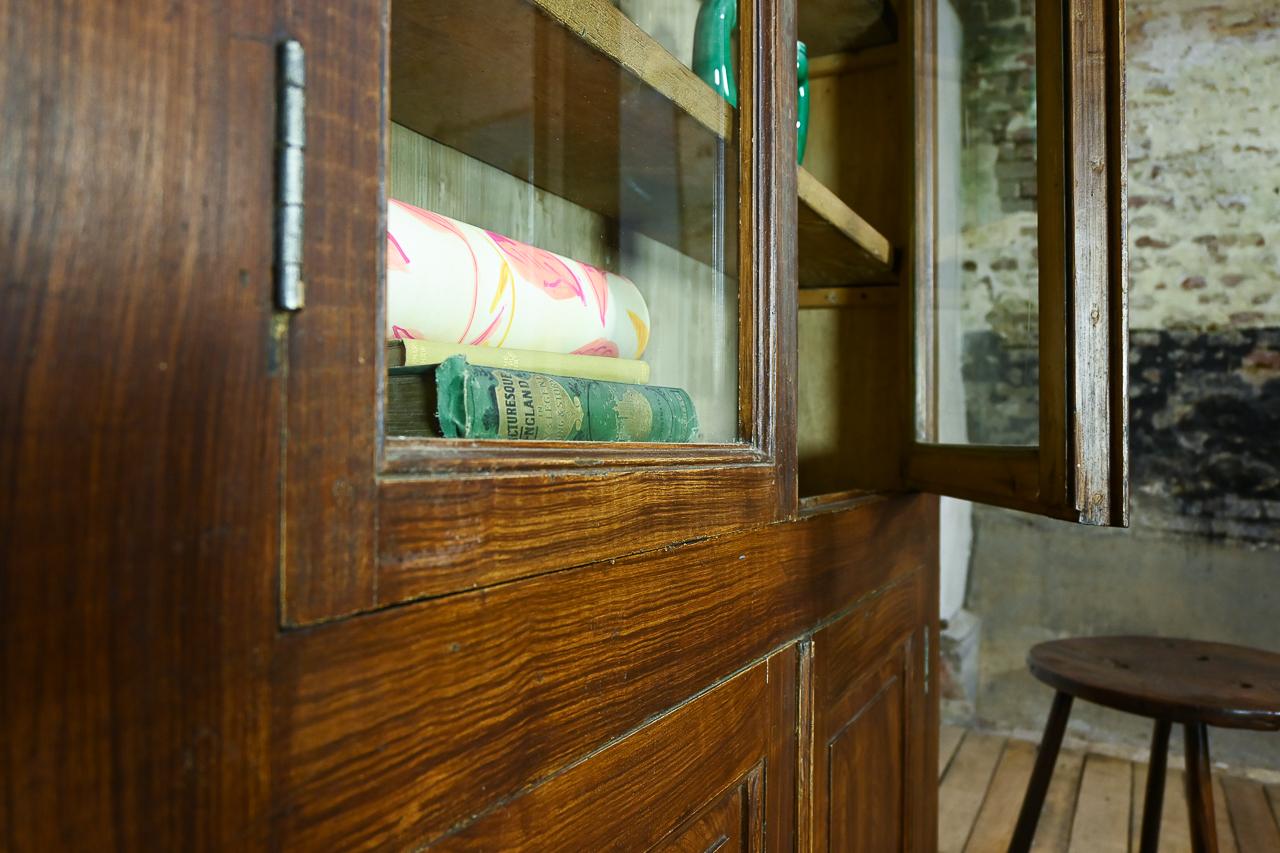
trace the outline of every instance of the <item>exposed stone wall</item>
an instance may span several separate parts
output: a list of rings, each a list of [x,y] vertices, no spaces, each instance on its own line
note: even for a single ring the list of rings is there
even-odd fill
[[[1280,84],[1280,6],[1272,0],[1130,0],[1128,7],[1128,136],[1130,164],[1131,467],[1135,523],[1198,534],[1280,542],[1280,424],[1276,410],[1280,387]],[[1022,178],[1026,123],[1032,80],[1012,46],[1025,41],[1030,18],[1025,1],[966,6],[965,149],[965,226],[976,229],[963,260],[966,408],[971,442],[1035,443],[1037,358],[1030,286],[1036,261],[1034,229],[1024,222],[1027,191]]]
[[[959,212],[960,302],[965,332],[989,333],[966,341],[965,381],[983,387],[991,396],[979,399],[969,390],[968,412],[997,408],[1001,418],[968,417],[968,440],[977,443],[1035,443],[1038,400],[1037,347],[1037,201],[1034,0],[989,0],[956,3],[963,34],[959,70],[963,139],[958,163],[963,199]]]
[[[1203,331],[1185,329],[1133,330],[1130,342],[1130,467],[1134,526],[1259,543],[1280,543],[1280,328],[1244,327]],[[1033,397],[1024,392],[1035,372],[1034,353],[1004,346],[995,332],[975,332],[967,335],[965,365],[970,433],[1000,443],[1035,442],[1038,423]]]

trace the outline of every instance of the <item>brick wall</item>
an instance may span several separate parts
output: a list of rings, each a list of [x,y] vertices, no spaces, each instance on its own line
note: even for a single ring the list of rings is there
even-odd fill
[[[1201,535],[1280,543],[1280,6],[1272,0],[1131,0],[1128,5],[1128,138],[1130,165],[1131,454],[1135,524]],[[1032,83],[1023,55],[1012,49],[1030,20],[1025,0],[965,5],[964,154],[965,226],[974,230],[961,261],[965,334],[964,374],[969,436],[972,441],[1025,442],[1035,440],[1036,343],[1033,332],[1034,231],[1027,227],[1029,130],[1025,122]]]

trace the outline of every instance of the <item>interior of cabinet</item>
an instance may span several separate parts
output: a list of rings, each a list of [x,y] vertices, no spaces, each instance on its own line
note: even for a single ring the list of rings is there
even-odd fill
[[[692,71],[694,31],[702,0],[478,0],[462,5],[444,0],[397,0],[391,18],[388,197],[630,279],[646,300],[652,331],[642,357],[651,370],[650,384],[687,390],[697,409],[700,442],[733,443],[739,437],[740,325],[739,121],[736,108]],[[899,260],[908,231],[905,185],[905,85],[897,20],[889,0],[799,0],[799,37],[809,45],[810,115],[806,160],[797,170],[797,262],[800,291],[798,397],[799,480],[801,498],[889,488],[896,484],[901,402],[906,379]],[[388,437],[432,435],[391,426],[397,409],[388,401]],[[419,394],[410,401],[421,410],[433,399]]]
[[[648,315],[627,311],[635,330],[630,343],[602,331],[605,347],[522,348],[568,356],[603,355],[646,362],[647,385],[682,389],[691,397],[697,420],[696,442],[721,444],[737,442],[739,430],[739,150],[737,110],[690,69],[699,0],[468,0],[397,0],[391,7],[388,197],[476,228],[466,233],[507,238],[632,281]],[[403,426],[389,390],[387,436],[434,436],[431,423]],[[535,303],[512,285],[510,312],[492,321],[508,328]],[[480,345],[501,349],[521,345],[499,342],[496,334]],[[447,342],[469,343],[477,325]],[[388,338],[401,336],[388,307]],[[596,294],[602,326],[608,300]],[[427,333],[422,338],[444,342],[446,336]],[[575,278],[583,271],[572,263],[567,268]]]
[[[831,4],[822,0],[799,0],[799,37],[809,45],[810,109],[808,147],[800,179],[798,414],[799,492],[807,507],[816,507],[835,498],[894,488],[900,483],[899,465],[903,404],[907,387],[904,297],[899,263],[910,229],[906,190],[908,94],[902,64],[908,60],[898,36],[896,15],[888,2]],[[818,210],[834,227],[843,222],[861,253],[840,264],[822,242],[806,236],[806,225]],[[816,207],[804,197],[809,184],[811,198],[827,202]]]

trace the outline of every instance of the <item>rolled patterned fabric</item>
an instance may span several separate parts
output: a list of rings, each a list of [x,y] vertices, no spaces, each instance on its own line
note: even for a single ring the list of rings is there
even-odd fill
[[[570,354],[640,358],[649,337],[649,312],[641,294],[629,279],[456,220],[394,200],[389,200],[387,244],[387,338],[419,339]]]

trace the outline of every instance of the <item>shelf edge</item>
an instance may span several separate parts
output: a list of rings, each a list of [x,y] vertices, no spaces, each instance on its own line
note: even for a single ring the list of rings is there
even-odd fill
[[[531,0],[535,6],[667,98],[718,136],[731,142],[733,131],[733,109],[723,98],[620,10],[603,0]]]
[[[885,266],[886,273],[892,266],[892,247],[887,239],[814,176],[802,167],[797,167],[798,172],[797,185],[799,200],[820,217],[825,220],[871,257]]]

